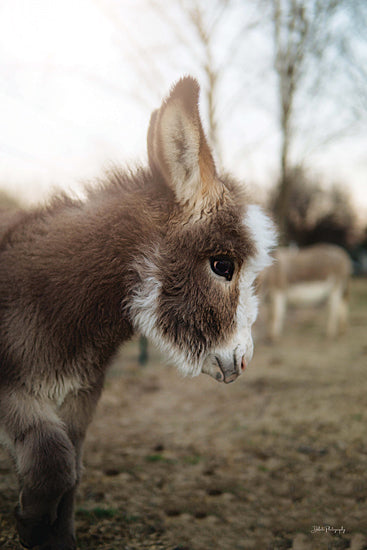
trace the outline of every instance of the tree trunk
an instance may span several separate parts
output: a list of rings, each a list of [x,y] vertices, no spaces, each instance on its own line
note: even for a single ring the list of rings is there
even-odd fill
[[[288,161],[289,145],[289,130],[286,125],[283,129],[282,134],[281,157],[281,163],[280,178],[275,208],[275,212],[279,230],[279,238],[281,246],[289,244],[288,225],[287,221],[290,204],[291,186],[291,179],[289,176],[289,165]]]

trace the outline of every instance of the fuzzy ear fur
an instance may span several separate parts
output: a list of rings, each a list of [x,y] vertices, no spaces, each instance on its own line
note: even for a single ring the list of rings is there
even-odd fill
[[[196,80],[191,77],[185,77],[174,86],[169,96],[163,103],[159,110],[153,112],[148,133],[148,157],[151,168],[160,172],[166,182],[175,193],[177,201],[182,205],[198,206],[201,210],[208,207],[208,200],[213,204],[220,195],[220,184],[217,179],[214,161],[205,137],[200,118],[198,105],[199,95],[199,86]]]

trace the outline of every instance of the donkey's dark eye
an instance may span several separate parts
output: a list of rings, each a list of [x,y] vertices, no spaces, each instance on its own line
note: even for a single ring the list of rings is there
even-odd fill
[[[232,279],[234,271],[234,262],[230,258],[226,257],[211,257],[210,262],[211,268],[214,273],[225,278],[228,282]]]

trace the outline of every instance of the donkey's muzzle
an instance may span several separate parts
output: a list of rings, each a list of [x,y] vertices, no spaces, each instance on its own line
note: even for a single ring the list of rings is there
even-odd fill
[[[241,373],[245,370],[246,366],[246,361],[244,356],[238,361],[235,356],[230,360],[222,358],[216,354],[211,354],[206,360],[201,371],[211,376],[219,382],[223,382],[227,384],[232,382],[236,380]]]

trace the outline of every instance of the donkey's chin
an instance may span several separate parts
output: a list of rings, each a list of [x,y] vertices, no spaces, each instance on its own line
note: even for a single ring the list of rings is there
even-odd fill
[[[209,375],[219,382],[230,383],[236,380],[241,373],[245,370],[246,363],[244,357],[239,361],[237,361],[236,357],[229,358],[221,356],[217,354],[210,354],[205,360],[202,367],[202,372]]]

